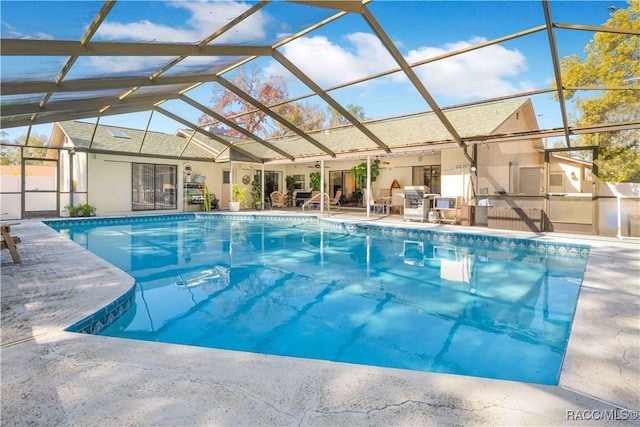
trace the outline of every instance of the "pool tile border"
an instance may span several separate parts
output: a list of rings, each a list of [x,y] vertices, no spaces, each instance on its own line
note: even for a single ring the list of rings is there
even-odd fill
[[[334,220],[326,220],[318,217],[319,222],[328,228],[343,229],[350,233],[375,233],[382,236],[388,236],[404,238],[415,240],[429,240],[444,244],[457,244],[470,245],[475,247],[496,248],[507,250],[527,250],[532,253],[545,253],[552,256],[562,256],[587,258],[590,251],[590,245],[578,244],[564,242],[540,240],[535,238],[507,237],[474,234],[455,231],[450,231],[408,228],[400,226],[379,225],[354,222],[350,223],[338,222]]]
[[[71,225],[79,221],[97,225],[127,223],[132,221],[143,223],[147,223],[170,220],[214,219],[237,220],[254,220],[259,219],[280,222],[290,222],[297,221],[317,222],[324,227],[339,230],[345,230],[350,233],[363,232],[373,232],[383,236],[404,237],[412,239],[419,239],[430,240],[443,243],[472,245],[476,247],[528,250],[535,253],[544,253],[555,256],[588,257],[590,250],[589,245],[555,241],[540,240],[535,237],[528,238],[481,235],[456,231],[434,230],[405,227],[401,225],[381,225],[358,222],[349,222],[338,219],[329,219],[314,215],[289,215],[262,213],[224,213],[211,212],[207,213],[189,213],[106,217],[55,219],[44,221],[45,224],[60,226]]]
[[[112,302],[91,315],[84,318],[66,328],[65,331],[70,332],[93,334],[97,334],[118,320],[135,302],[135,293],[136,285],[133,285],[129,290]]]

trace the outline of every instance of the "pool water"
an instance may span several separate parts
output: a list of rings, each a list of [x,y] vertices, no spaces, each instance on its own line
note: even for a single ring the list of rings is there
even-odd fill
[[[107,336],[424,371],[457,374],[544,384],[557,384],[586,263],[586,256],[564,256],[534,249],[536,245],[512,245],[463,244],[464,239],[442,239],[411,232],[393,233],[375,231],[356,226],[324,227],[306,219],[282,221],[259,220],[234,220],[213,216],[199,219],[164,219],[101,224],[94,222],[70,221],[48,224],[136,278],[135,305],[99,334]]]

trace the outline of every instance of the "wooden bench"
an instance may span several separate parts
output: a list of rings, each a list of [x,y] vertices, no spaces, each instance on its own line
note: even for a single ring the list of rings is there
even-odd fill
[[[20,238],[16,236],[11,236],[10,231],[10,225],[1,225],[1,233],[2,239],[1,246],[1,250],[8,249],[13,259],[14,263],[21,263],[21,259],[17,251],[16,244],[21,242]]]

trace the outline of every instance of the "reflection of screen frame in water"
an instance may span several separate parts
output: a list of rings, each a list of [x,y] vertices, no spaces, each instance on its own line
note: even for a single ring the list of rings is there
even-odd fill
[[[433,257],[437,259],[446,259],[457,260],[457,248],[449,246],[433,246]]]
[[[412,241],[404,240],[403,245],[403,262],[408,265],[424,266],[424,242],[416,241]]]

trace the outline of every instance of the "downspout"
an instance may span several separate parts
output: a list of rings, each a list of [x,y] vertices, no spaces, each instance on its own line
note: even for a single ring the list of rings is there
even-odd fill
[[[367,218],[370,218],[371,195],[371,158],[368,154],[367,159],[367,164],[366,187],[366,206]]]
[[[320,197],[320,212],[324,212],[324,199],[325,199],[323,195],[325,193],[324,178],[324,160],[320,160],[320,170],[321,168],[320,175],[320,186],[321,188],[320,192],[321,196]]]
[[[234,182],[233,173],[233,162],[231,159],[231,154],[232,154],[231,150],[229,150],[229,154],[230,158],[229,162],[230,166],[229,180],[230,184],[229,189],[229,201],[234,200],[233,197],[233,190],[232,190]]]
[[[264,210],[265,194],[265,166],[263,162],[261,165],[261,193],[260,198],[261,196],[260,210]]]

